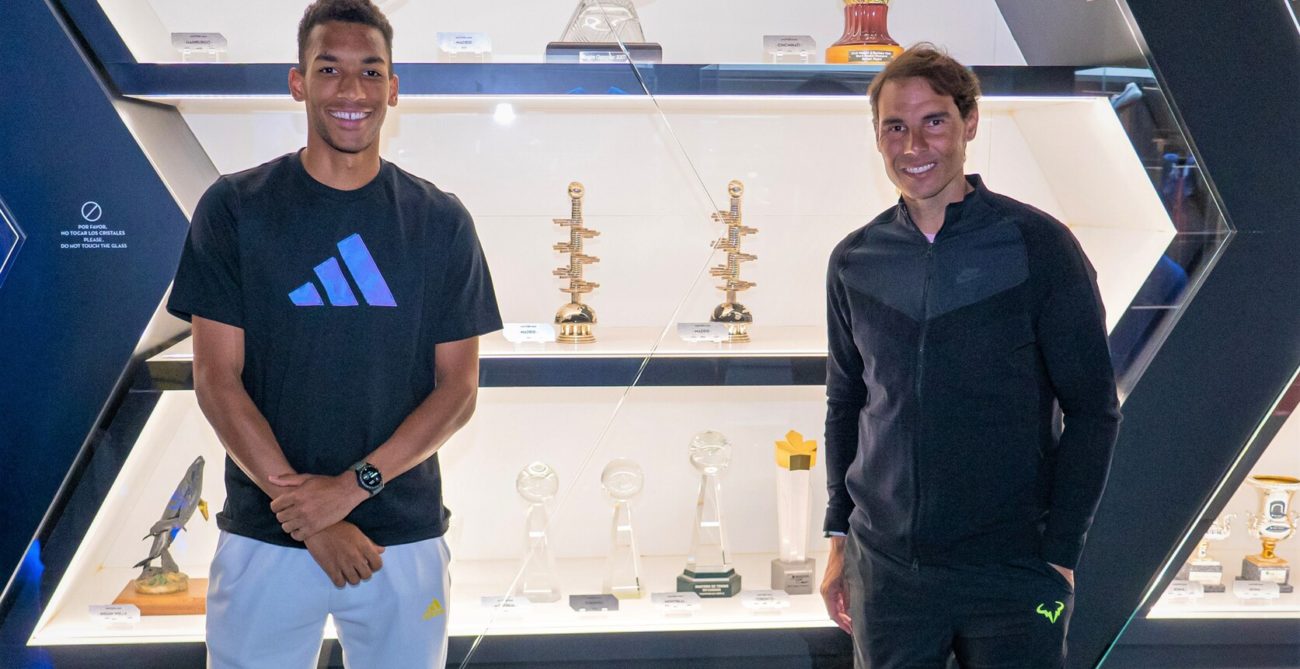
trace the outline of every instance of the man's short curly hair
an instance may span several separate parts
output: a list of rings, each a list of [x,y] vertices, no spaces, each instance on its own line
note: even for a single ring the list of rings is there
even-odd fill
[[[967,120],[976,107],[981,92],[978,78],[967,68],[931,43],[921,42],[907,49],[887,65],[873,80],[868,90],[871,101],[873,122],[878,119],[878,105],[879,95],[884,85],[890,81],[914,77],[925,79],[934,91],[940,95],[952,97],[962,118]]]
[[[382,33],[387,47],[389,64],[392,65],[392,52],[393,28],[384,14],[369,0],[315,0],[305,11],[298,27],[298,61],[300,69],[304,70],[307,44],[311,31],[315,26],[329,22],[336,21],[366,25],[377,29]]]

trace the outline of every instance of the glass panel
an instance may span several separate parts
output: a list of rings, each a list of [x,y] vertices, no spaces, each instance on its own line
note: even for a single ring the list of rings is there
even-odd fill
[[[1294,538],[1300,523],[1300,417],[1300,380],[1292,381],[1242,453],[1256,459],[1245,479],[1215,516],[1202,517],[1189,539],[1198,543],[1186,563],[1176,567],[1174,577],[1146,613],[1149,618],[1281,618],[1300,618],[1300,594],[1295,593],[1296,565],[1300,565],[1300,547]]]
[[[826,261],[833,245],[897,199],[874,148],[865,89],[878,66],[825,64],[826,52],[849,28],[843,2],[698,3],[687,0],[523,3],[439,2],[379,2],[394,24],[403,95],[384,128],[383,157],[459,196],[471,212],[492,268],[507,332],[482,339],[482,384],[475,419],[441,449],[454,577],[448,609],[452,636],[477,639],[465,662],[502,635],[829,626],[817,589],[826,555],[819,522],[826,503],[825,466],[805,442],[823,443]],[[968,154],[967,171],[984,175],[990,187],[1039,207],[1071,226],[1098,271],[1123,388],[1131,386],[1231,233],[1150,70],[1103,68],[1109,61],[1049,62],[1028,58],[994,0],[897,0],[889,6],[888,33],[903,45],[931,39],[980,72],[985,84],[981,129]],[[272,87],[260,88],[258,63],[291,63],[301,3],[100,0],[102,7],[140,63],[221,62],[202,68],[120,70],[141,88],[133,94],[175,106],[220,173],[235,172],[299,148],[307,131],[300,107],[283,95],[283,65],[273,65]],[[221,449],[189,389],[188,342],[150,361],[154,385],[165,390],[111,490],[33,634],[33,644],[201,641],[202,618],[149,616],[127,628],[96,626],[88,607],[113,602],[141,556],[140,532],[197,454],[206,457],[204,492],[213,509],[222,505]],[[218,538],[214,525],[193,520],[171,552],[191,576],[204,576]],[[632,31],[628,9],[635,9],[645,42],[621,38],[608,48],[550,44],[588,38],[602,20]],[[200,89],[189,94],[153,84],[163,80]],[[554,55],[580,62],[545,65],[548,46]]]

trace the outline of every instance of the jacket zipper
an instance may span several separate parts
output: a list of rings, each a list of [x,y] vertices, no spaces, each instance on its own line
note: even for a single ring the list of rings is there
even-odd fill
[[[912,454],[913,476],[913,493],[914,505],[912,517],[911,538],[912,567],[914,571],[920,566],[916,545],[921,507],[920,459],[919,452],[922,442],[922,434],[924,410],[923,397],[924,358],[928,328],[928,301],[932,274],[934,243],[930,242],[926,248],[925,259],[925,277],[923,286],[921,316],[921,328],[918,341],[915,376],[915,393],[917,400],[917,413],[915,437]]]

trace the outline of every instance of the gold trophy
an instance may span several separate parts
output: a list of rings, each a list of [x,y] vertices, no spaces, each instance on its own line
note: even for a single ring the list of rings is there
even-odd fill
[[[730,200],[729,210],[715,212],[712,219],[727,225],[726,236],[713,243],[714,248],[726,252],[726,263],[710,269],[710,275],[724,279],[725,284],[718,287],[726,293],[726,300],[714,309],[710,321],[726,324],[730,343],[744,343],[750,341],[748,329],[754,318],[746,307],[737,301],[737,293],[756,287],[755,283],[740,279],[741,263],[756,260],[757,256],[740,251],[743,236],[757,234],[758,229],[744,226],[742,222],[741,201],[745,187],[739,180],[732,180],[728,185]]]
[[[1178,578],[1202,584],[1205,593],[1222,593],[1226,588],[1222,582],[1223,564],[1210,554],[1210,543],[1227,539],[1231,533],[1231,526],[1236,514],[1228,514],[1213,522],[1202,537],[1193,556],[1179,572]]]
[[[1294,493],[1300,489],[1300,478],[1276,475],[1252,475],[1246,481],[1258,490],[1262,514],[1249,513],[1248,528],[1251,534],[1262,541],[1263,549],[1260,554],[1244,557],[1242,565],[1242,579],[1277,583],[1281,592],[1286,593],[1293,592],[1294,588],[1289,582],[1290,564],[1275,553],[1276,544],[1295,534],[1300,515],[1292,506]]]
[[[568,194],[571,200],[571,217],[567,219],[554,219],[555,224],[569,228],[569,241],[557,243],[552,247],[555,251],[569,254],[569,265],[553,270],[556,277],[569,280],[568,286],[560,291],[570,294],[570,302],[562,306],[556,313],[555,323],[558,327],[557,341],[561,343],[580,344],[596,342],[591,328],[596,322],[596,315],[590,306],[582,303],[582,295],[590,292],[600,284],[584,280],[584,265],[600,262],[598,258],[583,253],[584,240],[599,236],[599,232],[585,227],[582,212],[582,201],[585,191],[581,182],[571,182],[568,187]]]

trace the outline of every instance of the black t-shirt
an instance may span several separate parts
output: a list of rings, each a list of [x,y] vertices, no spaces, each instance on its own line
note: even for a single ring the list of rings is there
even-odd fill
[[[241,173],[221,177],[203,196],[196,210],[168,304],[168,311],[187,320],[194,315],[244,329],[245,360],[242,381],[254,404],[265,417],[290,464],[300,473],[337,475],[381,445],[434,388],[434,345],[489,333],[502,327],[490,275],[469,213],[455,197],[385,161],[375,179],[360,189],[340,192],[312,179],[295,152]],[[442,505],[440,472],[436,455],[386,484],[382,493],[361,503],[347,518],[380,546],[407,543],[440,536],[446,531],[448,514]],[[225,472],[227,500],[217,520],[220,529],[274,544],[302,546],[282,531],[265,494],[227,457]]]

